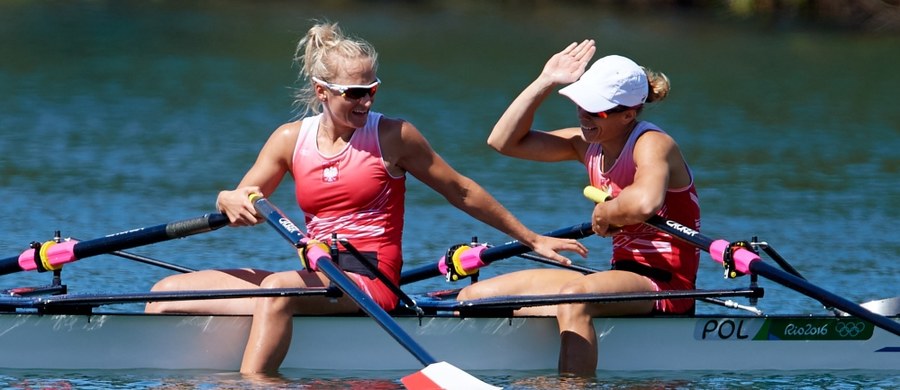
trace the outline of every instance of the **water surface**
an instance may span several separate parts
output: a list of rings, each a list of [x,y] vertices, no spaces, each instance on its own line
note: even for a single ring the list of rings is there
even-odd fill
[[[900,117],[894,98],[900,75],[890,67],[900,61],[899,37],[844,33],[746,23],[726,17],[685,12],[635,12],[603,4],[575,3],[388,2],[29,2],[0,2],[0,195],[6,228],[0,238],[0,251],[14,257],[33,240],[48,240],[56,230],[81,240],[211,213],[217,192],[235,186],[270,133],[281,123],[294,119],[290,97],[297,70],[290,62],[298,37],[310,27],[312,18],[328,18],[372,42],[380,52],[378,111],[413,122],[452,166],[481,183],[531,228],[542,232],[587,221],[592,205],[580,196],[587,179],[583,169],[574,163],[540,164],[500,157],[485,145],[487,134],[508,103],[537,75],[547,58],[571,41],[596,38],[600,54],[622,54],[669,76],[674,86],[669,98],[643,115],[675,136],[694,171],[701,199],[704,234],[736,240],[758,236],[769,243],[812,282],[857,302],[900,295],[897,287],[899,240],[894,224],[899,217]],[[706,388],[781,387],[890,388],[900,384],[896,373],[743,373],[730,373],[605,375],[596,383],[573,383],[552,373],[484,373],[489,380],[516,388]],[[292,252],[267,226],[231,229],[141,248],[134,252],[195,268],[254,266],[276,270],[297,268]],[[404,252],[410,268],[436,261],[449,246],[475,237],[497,244],[509,239],[449,205],[438,195],[414,179],[410,180]],[[166,387],[235,388],[256,386],[233,374],[182,372],[48,372],[36,370],[0,375],[0,387],[125,388]],[[143,291],[171,272],[106,255],[67,265],[62,276],[72,292]],[[396,388],[396,377],[377,373],[285,373],[278,387],[345,388]],[[758,306],[768,312],[822,313],[817,302],[764,281],[766,296]],[[545,129],[576,125],[574,105],[556,94],[541,107],[534,127]],[[724,280],[719,266],[704,256],[697,284],[705,288],[742,288],[747,279]],[[0,288],[48,283],[48,274],[24,273],[0,277]],[[602,268],[608,261],[609,241],[588,237],[591,259],[581,264]],[[292,185],[288,181],[271,199],[299,222],[303,216],[293,205]],[[484,269],[483,277],[536,265],[511,259]],[[437,278],[407,286],[410,293],[454,287]],[[701,306],[700,312],[721,310],[715,307]],[[135,310],[134,305],[109,310]]]

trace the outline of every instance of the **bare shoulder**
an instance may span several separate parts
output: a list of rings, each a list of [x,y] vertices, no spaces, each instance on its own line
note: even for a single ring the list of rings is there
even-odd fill
[[[392,174],[397,175],[418,167],[429,166],[434,160],[434,152],[427,140],[413,124],[405,120],[401,119],[382,117],[379,126],[379,137],[383,160]]]
[[[401,142],[408,141],[412,138],[421,137],[421,134],[417,128],[411,123],[403,119],[393,118],[383,116],[379,124],[379,131],[382,137],[395,142]]]
[[[431,148],[424,136],[411,122],[402,119],[383,117],[379,124],[379,137],[381,141],[382,149],[386,156],[400,157],[416,151],[430,150]]]
[[[690,175],[686,161],[673,137],[668,134],[661,131],[648,131],[641,135],[637,140],[634,151],[634,160],[639,167],[654,167],[661,170],[664,167],[668,167],[669,181],[667,185],[670,188],[680,188],[689,185],[691,181]]]
[[[286,164],[291,158],[297,141],[301,126],[302,120],[290,122],[281,125],[273,131],[260,153],[260,157],[271,159],[277,161],[281,164]]]
[[[284,138],[293,138],[295,141],[299,133],[303,120],[298,120],[296,121],[289,122],[281,125],[273,132],[272,137],[275,138],[279,138],[280,140],[284,140]]]
[[[635,144],[635,150],[648,150],[646,149],[657,151],[678,150],[678,146],[673,137],[662,131],[651,130],[645,132],[638,137]]]

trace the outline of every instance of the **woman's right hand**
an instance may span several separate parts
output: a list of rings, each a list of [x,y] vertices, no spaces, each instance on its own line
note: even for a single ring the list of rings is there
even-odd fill
[[[569,84],[577,81],[584,72],[589,62],[596,50],[594,40],[587,39],[579,43],[573,42],[560,52],[552,56],[546,64],[540,76],[555,84]]]
[[[259,186],[247,186],[228,191],[229,190],[221,191],[218,195],[216,205],[217,209],[228,217],[231,222],[229,226],[252,226],[260,223],[264,220],[259,217],[252,203],[249,198],[251,194],[261,194]]]

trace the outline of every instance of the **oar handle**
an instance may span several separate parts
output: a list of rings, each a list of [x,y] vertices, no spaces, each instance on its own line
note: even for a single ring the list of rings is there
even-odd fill
[[[54,241],[48,241],[35,248],[27,249],[17,256],[0,260],[0,275],[23,271],[39,270],[43,271],[59,269],[63,264],[93,256],[160,242],[176,238],[181,238],[218,229],[230,223],[228,217],[220,213],[213,213],[194,218],[153,226],[129,230],[86,241],[77,241],[71,240],[58,243]]]

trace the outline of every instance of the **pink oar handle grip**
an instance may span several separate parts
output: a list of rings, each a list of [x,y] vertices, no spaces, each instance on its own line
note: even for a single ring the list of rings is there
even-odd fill
[[[761,258],[756,254],[743,248],[739,248],[733,252],[732,256],[734,260],[735,269],[745,274],[750,274],[750,263]],[[709,251],[711,257],[716,261],[720,263],[724,263],[725,252],[729,245],[731,245],[728,241],[720,239],[714,241],[710,244]]]
[[[457,270],[461,275],[466,275],[486,265],[481,258],[481,253],[488,248],[482,244],[478,246],[466,249],[459,255],[458,260],[454,262],[457,266]],[[446,260],[446,255],[438,262],[438,267],[441,273],[446,274],[449,272]]]
[[[42,261],[45,269],[55,269],[66,263],[77,261],[74,251],[74,246],[78,243],[72,240],[59,243],[43,245],[50,245],[43,254],[38,254],[37,261]],[[27,249],[19,256],[18,261],[20,268],[25,271],[31,271],[37,269],[36,258],[35,253],[36,249]]]
[[[307,267],[311,271],[318,271],[317,262],[320,258],[324,257],[331,258],[330,251],[326,250],[327,248],[323,243],[319,242],[307,242],[306,252],[306,256],[308,263]]]

